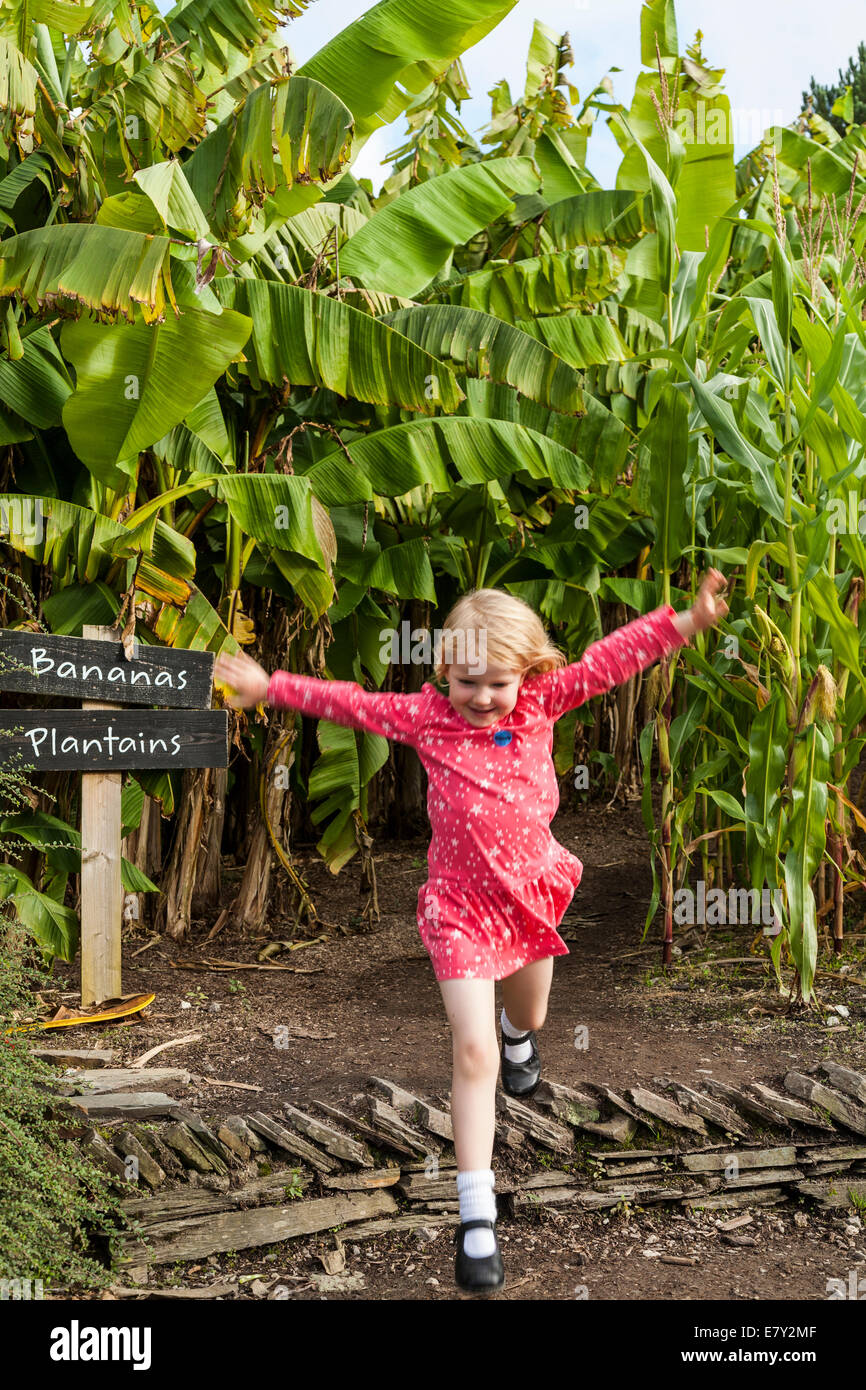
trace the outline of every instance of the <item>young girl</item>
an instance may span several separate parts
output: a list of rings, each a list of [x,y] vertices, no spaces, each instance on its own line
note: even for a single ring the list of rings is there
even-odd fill
[[[720,572],[711,568],[691,609],[679,615],[666,604],[590,645],[580,660],[567,666],[534,611],[520,599],[491,588],[463,595],[444,621],[443,640],[466,634],[481,639],[483,660],[471,665],[437,661],[436,674],[448,680],[447,696],[428,683],[417,693],[369,693],[353,682],[324,680],[277,670],[270,676],[249,656],[219,657],[214,675],[239,693],[229,704],[247,708],[263,701],[378,734],[414,746],[426,771],[432,838],[428,853],[429,876],[418,896],[417,926],[438,980],[452,1031],[453,1063],[451,1102],[460,1215],[455,1266],[456,1281],[463,1290],[489,1292],[504,1286],[504,1271],[496,1235],[495,1177],[491,1168],[495,1121],[495,1088],[501,1060],[503,1088],[512,1096],[529,1097],[540,1083],[540,1065],[535,1033],[545,1021],[554,957],[570,953],[556,930],[580,881],[583,865],[551,835],[549,826],[560,800],[551,756],[553,723],[560,716],[628,679],[722,618],[729,606],[715,595],[726,585]],[[495,983],[502,980],[501,1057],[495,1031]]]

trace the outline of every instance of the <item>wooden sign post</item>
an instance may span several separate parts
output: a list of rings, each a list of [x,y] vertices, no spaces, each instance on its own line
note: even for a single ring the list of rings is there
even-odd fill
[[[6,721],[15,729],[0,729],[0,764],[29,763],[38,771],[66,769],[82,771],[81,862],[81,1001],[83,1006],[121,997],[121,940],[123,900],[121,874],[121,803],[123,770],[228,766],[228,718],[226,710],[211,710],[214,653],[134,644],[133,660],[128,660],[114,629],[85,624],[82,638],[0,629],[0,690],[49,695],[63,695],[82,700],[82,709],[7,709]]]
[[[83,772],[81,788],[81,845],[80,904],[81,1006],[121,997],[121,932],[115,929],[117,914],[122,924],[123,894],[121,876],[121,814],[122,772]],[[107,642],[117,638],[110,628],[86,623],[82,628],[82,638]],[[119,703],[85,700],[82,709],[121,709]]]

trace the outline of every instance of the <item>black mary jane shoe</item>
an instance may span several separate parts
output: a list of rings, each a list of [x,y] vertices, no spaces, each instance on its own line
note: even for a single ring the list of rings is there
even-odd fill
[[[455,1259],[455,1281],[463,1291],[473,1293],[485,1293],[494,1292],[502,1288],[505,1282],[504,1267],[497,1240],[495,1251],[490,1256],[478,1257],[468,1256],[464,1250],[464,1233],[474,1227],[487,1227],[495,1231],[495,1222],[488,1219],[475,1219],[460,1223],[455,1232],[455,1241],[457,1248]]]
[[[503,1033],[501,1045],[501,1063],[502,1085],[507,1094],[522,1099],[527,1099],[535,1092],[541,1080],[541,1065],[535,1032],[529,1031],[517,1037],[510,1037]],[[532,1050],[529,1059],[519,1063],[508,1060],[505,1055],[505,1046],[512,1047],[531,1040]]]

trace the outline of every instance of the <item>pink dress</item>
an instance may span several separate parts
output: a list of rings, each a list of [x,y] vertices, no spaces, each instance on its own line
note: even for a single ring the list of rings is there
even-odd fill
[[[549,827],[560,800],[552,755],[553,721],[593,697],[618,685],[686,642],[673,622],[674,608],[664,605],[590,645],[579,662],[524,680],[512,713],[488,727],[474,727],[452,707],[449,698],[427,682],[417,693],[365,692],[358,683],[326,680],[275,670],[268,685],[267,702],[406,743],[416,749],[428,776],[428,812],[433,835],[428,854],[429,877],[418,893],[417,925],[437,979],[506,977],[533,961],[570,952],[556,930],[582,877],[582,862],[554,839]]]

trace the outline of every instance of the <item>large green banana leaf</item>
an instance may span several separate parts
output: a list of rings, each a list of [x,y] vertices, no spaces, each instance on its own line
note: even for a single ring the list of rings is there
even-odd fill
[[[301,555],[325,568],[323,545],[329,548],[327,539],[318,533],[314,513],[315,497],[309,476],[277,473],[253,474],[221,474],[216,481],[220,494],[245,535],[255,538],[267,549],[271,547]]]
[[[80,223],[66,223],[36,228],[0,242],[0,298],[17,292],[33,310],[49,308],[58,301],[98,311],[105,318],[125,317],[133,321],[139,313],[147,324],[165,316],[166,296],[172,298],[169,264],[170,243],[167,236],[152,236],[120,228]]]
[[[187,58],[183,53],[172,52],[150,58],[121,82],[110,85],[105,93],[91,104],[88,110],[88,137],[96,158],[111,157],[116,147],[125,165],[128,177],[132,177],[138,161],[133,156],[144,128],[155,152],[175,154],[204,135],[206,128],[206,96],[197,84]]]
[[[606,243],[629,246],[641,237],[652,224],[644,207],[644,195],[628,190],[594,190],[560,200],[550,206],[543,221],[558,250],[566,250],[578,246]]]
[[[508,325],[502,319],[463,306],[430,304],[391,312],[381,320],[438,357],[457,364],[468,373],[512,386],[523,395],[552,409],[574,414],[582,409],[583,397],[579,378],[572,368],[576,364],[556,352],[555,344],[534,341],[533,321],[525,321],[519,328]]]
[[[131,528],[91,510],[57,498],[40,498],[0,494],[0,509],[11,511],[13,503],[41,509],[42,520],[41,535],[13,527],[6,538],[6,543],[52,571],[55,578],[54,593],[43,601],[47,617],[58,624],[53,630],[79,635],[83,621],[113,623],[120,605],[116,593],[101,582],[130,544]],[[191,583],[195,555],[191,543],[157,518],[153,533],[152,557],[143,548],[136,578],[137,601],[154,600],[160,605],[152,626],[152,634],[165,645],[189,649],[237,652],[240,648],[204,595]],[[149,515],[158,511],[164,499],[158,498],[151,505]],[[137,634],[147,641],[147,627],[139,623]],[[201,480],[186,485],[187,493],[203,486]],[[159,568],[160,560],[173,566],[172,573]],[[128,564],[127,583],[132,581],[133,563]],[[141,517],[133,513],[132,526],[138,528]],[[64,596],[70,586],[75,594]]]
[[[60,337],[64,354],[76,369],[77,387],[64,406],[63,421],[73,449],[90,470],[113,490],[126,490],[138,467],[138,454],[180,423],[211,389],[245,344],[252,326],[250,318],[228,309],[217,315],[188,307],[179,317],[169,314],[163,324],[101,325],[81,319],[65,324]],[[99,418],[99,430],[93,430],[93,419]]]
[[[250,53],[276,32],[283,22],[299,16],[308,5],[309,0],[182,0],[162,16],[162,24],[173,44],[185,45],[188,52],[197,59],[204,59],[222,72],[229,70],[232,52]]]
[[[50,328],[31,321],[21,338],[22,354],[16,361],[0,354],[0,397],[5,407],[32,425],[44,429],[59,424],[63,406],[72,389],[72,384],[66,367],[53,339]]]
[[[24,873],[13,865],[6,863],[0,865],[0,901],[10,898],[21,921],[31,932],[41,949],[48,955],[70,962],[74,959],[79,937],[78,920],[75,912],[46,893],[39,892]]]
[[[66,874],[81,872],[81,832],[58,817],[41,811],[29,811],[0,818],[0,844],[4,835],[16,836],[45,851],[48,864]],[[126,891],[159,891],[158,886],[125,857],[121,855],[121,882]]]
[[[262,381],[280,385],[285,378],[294,385],[323,385],[343,396],[432,414],[438,408],[452,412],[463,395],[449,367],[396,325],[369,316],[343,302],[315,292],[276,281],[226,277],[215,282],[220,302],[250,317],[253,329],[243,369],[258,390]]]
[[[585,414],[577,417],[549,410],[530,399],[526,399],[515,389],[484,380],[466,379],[463,384],[468,399],[460,406],[459,414],[476,418],[482,417],[518,423],[551,438],[583,459],[592,472],[592,487],[608,493],[626,464],[630,436],[622,422],[600,401],[588,394],[584,396]]]
[[[228,239],[253,231],[266,230],[321,197],[321,189],[309,185],[326,183],[337,175],[350,157],[352,113],[335,94],[316,80],[296,74],[290,78],[283,77],[255,88],[197,147],[183,165],[185,177],[210,224],[221,238]],[[268,201],[263,215],[258,212]]]
[[[603,312],[593,314],[573,312],[564,314],[544,316],[519,321],[515,326],[546,344],[561,359],[574,369],[615,361],[623,362],[634,355],[621,336],[617,324]]]
[[[463,244],[510,208],[513,194],[529,194],[538,187],[538,178],[529,160],[502,158],[449,170],[410,189],[375,213],[346,243],[340,255],[340,271],[359,280],[366,288],[411,297],[423,289],[446,263],[454,247]]]
[[[569,450],[542,434],[521,425],[486,419],[453,417],[411,422],[375,432],[344,446],[350,457],[369,478],[376,494],[398,498],[420,484],[429,484],[436,492],[448,492],[452,475],[449,464],[466,483],[483,483],[525,471],[537,479],[549,479],[556,486],[581,489],[588,487],[591,475],[589,466]],[[312,470],[312,476],[331,458],[330,454]]]
[[[442,299],[493,314],[509,323],[530,319],[538,315],[552,315],[587,303],[598,302],[613,294],[624,266],[624,255],[610,246],[593,246],[588,248],[579,247],[502,265],[496,265],[433,287],[427,298]]]
[[[513,8],[517,0],[450,0],[446,7],[434,0],[382,0],[349,25],[298,69],[299,74],[314,78],[335,92],[351,110],[355,121],[353,159],[374,129],[397,120],[414,96],[436,79],[452,62],[491,31]]]
[[[194,240],[211,236],[207,221],[192,191],[179,161],[172,159],[137,171],[134,177],[136,182],[156,209],[165,227],[171,227]]]

